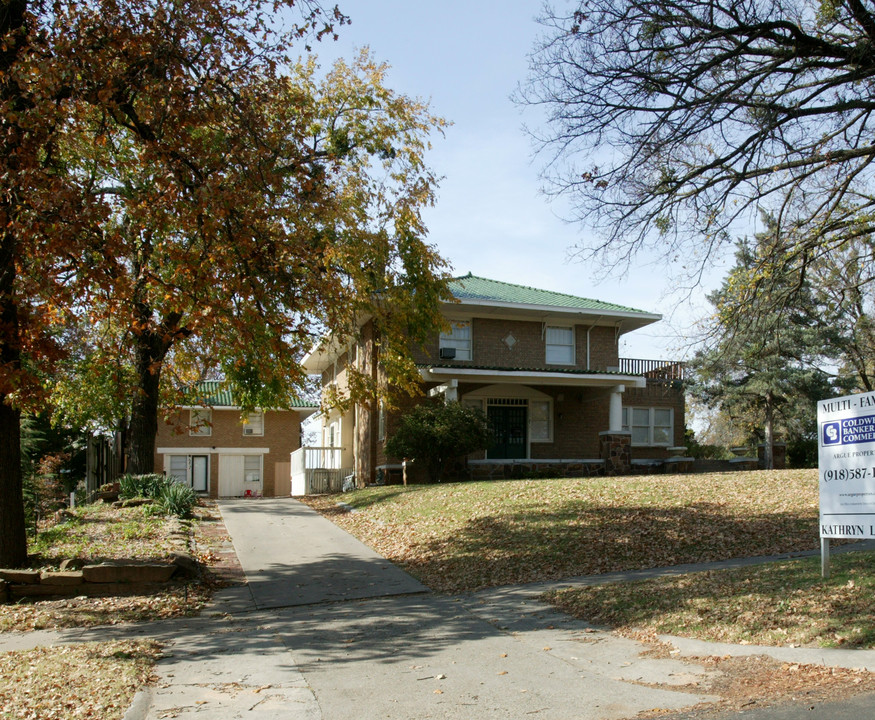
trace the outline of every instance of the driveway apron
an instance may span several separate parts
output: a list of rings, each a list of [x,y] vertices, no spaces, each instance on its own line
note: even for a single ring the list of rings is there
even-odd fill
[[[428,591],[426,587],[365,545],[305,505],[291,498],[222,500],[220,504],[222,515],[247,579],[249,591],[256,609],[278,608],[337,601],[414,594]]]

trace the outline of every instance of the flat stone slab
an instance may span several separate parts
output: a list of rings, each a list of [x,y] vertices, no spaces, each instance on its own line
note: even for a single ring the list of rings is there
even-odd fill
[[[96,565],[87,565],[82,568],[82,574],[86,583],[159,583],[169,581],[176,569],[175,565],[163,563],[155,563],[115,562]]]
[[[34,570],[0,569],[0,578],[11,583],[28,584],[40,584],[40,571]]]
[[[80,585],[84,582],[83,573],[80,571],[63,571],[59,572],[42,572],[40,575],[40,585],[46,585],[67,586]]]

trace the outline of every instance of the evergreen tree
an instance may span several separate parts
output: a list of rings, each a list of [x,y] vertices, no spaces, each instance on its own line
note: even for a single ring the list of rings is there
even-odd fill
[[[768,230],[752,239],[739,241],[735,265],[720,288],[709,297],[715,311],[708,327],[709,343],[696,356],[692,364],[694,376],[692,391],[697,398],[747,426],[749,436],[758,438],[762,427],[766,467],[773,467],[773,448],[776,431],[780,430],[789,441],[798,441],[812,435],[816,413],[816,401],[833,393],[829,376],[822,368],[827,339],[824,324],[819,317],[815,294],[808,282],[799,283],[800,272],[789,272],[764,279],[760,271],[762,258],[772,254],[776,233],[775,221],[767,217]]]

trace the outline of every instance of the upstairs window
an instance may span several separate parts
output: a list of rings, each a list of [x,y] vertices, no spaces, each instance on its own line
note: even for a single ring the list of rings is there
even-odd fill
[[[264,432],[264,416],[263,412],[259,411],[257,412],[247,413],[244,418],[243,427],[243,436],[263,436]]]
[[[211,410],[207,408],[195,409],[190,410],[189,435],[192,436],[206,437],[211,436]]]
[[[563,327],[547,326],[545,334],[546,352],[546,364],[552,364],[573,365],[575,361],[574,344],[574,331],[572,327]]]
[[[439,353],[440,359],[451,360],[459,360],[470,361],[472,357],[471,326],[470,321],[452,321],[449,332],[441,332],[439,343]]]

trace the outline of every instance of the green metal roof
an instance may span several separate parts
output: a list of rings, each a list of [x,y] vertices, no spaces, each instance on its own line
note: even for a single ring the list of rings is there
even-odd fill
[[[225,381],[203,381],[195,384],[189,395],[193,405],[202,405],[217,408],[224,407],[231,408],[239,407],[235,400],[232,388]],[[296,400],[292,406],[296,408],[318,408],[318,404],[312,402]]]
[[[469,273],[464,276],[452,279],[448,285],[454,297],[461,301],[480,301],[552,307],[575,310],[586,310],[610,312],[637,313],[644,315],[653,315],[642,310],[607,302],[580,297],[558,292],[538,289],[526,286],[479,277]]]

